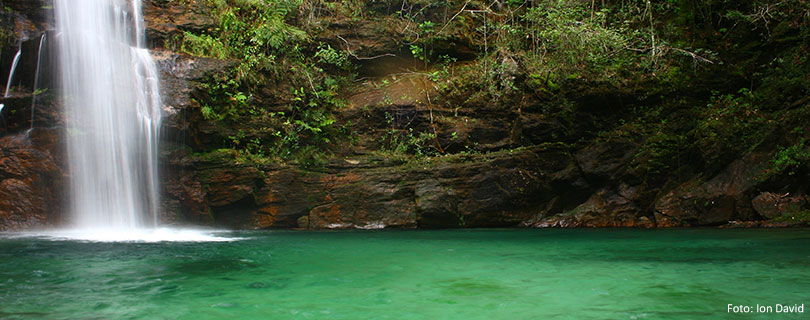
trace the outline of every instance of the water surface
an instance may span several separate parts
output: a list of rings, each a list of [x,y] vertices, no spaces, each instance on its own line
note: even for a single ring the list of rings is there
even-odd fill
[[[223,235],[242,239],[229,242],[120,242],[56,241],[38,238],[0,237],[0,318],[15,319],[495,319],[802,319],[809,314],[727,314],[727,304],[751,305],[800,304],[810,305],[810,230],[694,230],[481,230],[304,232],[282,231],[233,232]]]

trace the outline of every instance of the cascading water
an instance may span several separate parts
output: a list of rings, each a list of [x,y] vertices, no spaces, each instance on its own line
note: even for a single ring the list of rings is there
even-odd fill
[[[157,181],[157,145],[160,122],[160,99],[156,66],[148,51],[142,47],[144,34],[139,0],[54,0],[54,6],[59,37],[58,50],[61,87],[65,99],[69,169],[71,174],[71,208],[75,227],[86,229],[135,229],[155,226],[158,202]]]
[[[43,33],[40,39],[37,55],[37,60],[34,78],[32,98],[31,107],[31,112],[30,129],[34,129],[35,110],[39,87],[39,83],[40,69],[42,61],[43,47],[46,39],[46,35],[47,34]]]
[[[18,66],[22,51],[22,46],[20,46],[20,48],[15,55],[9,72],[9,76],[7,82],[6,88],[4,93],[4,97],[9,97],[11,86],[12,88],[13,77],[17,67]]]

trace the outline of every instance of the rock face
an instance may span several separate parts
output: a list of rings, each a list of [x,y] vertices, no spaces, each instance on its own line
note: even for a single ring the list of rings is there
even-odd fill
[[[769,155],[752,153],[741,159],[735,161],[713,178],[702,183],[698,179],[688,182],[665,195],[656,202],[655,211],[657,217],[673,221],[680,225],[691,226],[721,225],[736,220],[753,220],[758,217],[752,207],[752,194],[759,182],[757,179],[764,171],[770,157]]]
[[[227,156],[187,163],[175,196],[179,199],[196,199],[186,212],[186,217],[205,217],[200,221],[240,228],[370,229],[386,228],[525,227],[662,227],[723,225],[730,221],[759,219],[750,196],[757,183],[754,174],[763,155],[752,155],[734,163],[714,178],[704,183],[689,182],[656,199],[654,210],[639,188],[617,178],[624,173],[622,161],[596,161],[589,163],[578,161],[584,155],[599,157],[590,153],[600,150],[625,154],[627,150],[597,146],[573,155],[568,146],[553,144],[524,149],[518,152],[506,152],[443,160],[428,164],[392,164],[366,157],[346,159],[339,163],[331,163],[321,172],[274,166],[257,169],[249,166],[234,166]],[[609,177],[616,178],[615,184],[600,180]]]
[[[11,96],[31,95],[37,63],[41,62],[39,88],[45,88],[51,85],[50,75],[53,68],[50,52],[54,45],[54,34],[50,34],[46,39],[40,60],[40,40],[48,31],[53,29],[53,7],[52,0],[11,0],[2,2],[4,10],[0,11],[0,70],[4,70],[0,76],[0,82],[5,90],[8,74],[18,51],[20,55],[10,91]],[[2,113],[8,118],[8,110]]]
[[[284,167],[264,168],[262,172],[251,167],[234,167],[221,159],[195,164],[206,168],[195,172],[205,198],[205,205],[198,208],[211,210],[212,219],[237,227],[296,227],[316,229],[335,228],[356,228],[367,229],[391,227],[406,228],[485,227],[516,226],[551,208],[558,196],[551,186],[565,187],[572,182],[565,177],[550,175],[571,165],[573,161],[564,148],[556,146],[546,146],[509,154],[485,156],[475,159],[456,159],[457,162],[436,163],[413,167],[375,165],[367,163],[370,159],[350,160],[330,165],[327,172],[313,172]],[[205,215],[201,211],[191,215]]]
[[[59,140],[58,133],[53,130],[37,129],[29,133],[18,135],[7,136],[0,138],[0,202],[0,230],[19,230],[57,224],[62,220],[61,213],[64,212],[65,174],[59,161],[63,156],[54,154],[50,150],[58,150]]]
[[[62,214],[65,210],[66,175],[63,162],[64,156],[60,134],[61,116],[58,111],[58,102],[49,94],[31,95],[35,71],[38,58],[40,37],[52,28],[52,0],[9,0],[1,2],[5,9],[0,14],[0,44],[2,51],[0,66],[1,70],[10,70],[13,59],[19,49],[21,53],[9,98],[0,98],[0,171],[0,230],[20,230],[59,224],[63,219]],[[40,88],[50,85],[48,78],[50,66],[47,53],[43,53]],[[35,121],[35,126],[32,130],[32,113]],[[4,85],[8,74],[3,74]]]
[[[198,32],[211,29],[217,26],[217,22],[209,15],[203,13],[209,8],[200,1],[187,1],[145,0],[141,2],[145,22],[147,26],[147,36],[152,48],[163,48],[166,42],[174,41],[180,35],[186,31]]]
[[[160,73],[161,81],[161,92],[163,100],[163,117],[166,139],[170,141],[177,139],[182,132],[190,129],[187,121],[189,109],[200,108],[192,99],[192,94],[199,89],[200,83],[210,73],[223,70],[232,64],[231,62],[214,59],[190,56],[163,50],[152,50],[152,55]]]
[[[18,43],[22,41],[39,37],[40,34],[46,30],[52,29],[53,15],[53,0],[6,0],[2,3],[5,9],[0,15],[0,22],[5,30],[10,30],[12,34],[4,33],[4,34],[11,37],[7,43]]]

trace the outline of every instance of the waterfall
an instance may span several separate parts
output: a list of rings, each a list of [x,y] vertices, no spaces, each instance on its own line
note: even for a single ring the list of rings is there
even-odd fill
[[[69,169],[71,176],[71,207],[74,226],[80,228],[99,228],[132,229],[156,226],[158,205],[157,162],[158,135],[161,121],[158,76],[155,64],[147,50],[142,48],[144,33],[139,0],[54,0],[57,28],[61,35],[58,40],[59,72],[60,87],[64,95]]]
[[[31,110],[30,129],[34,129],[35,110],[37,97],[38,93],[39,81],[40,69],[42,57],[43,45],[46,39],[46,35],[47,34],[43,33],[40,39],[37,55],[37,60],[35,72],[34,76],[34,80],[32,97]]]
[[[12,88],[12,83],[14,74],[19,63],[22,51],[22,47],[20,44],[20,47],[15,56],[12,63],[7,82],[6,89],[4,95],[4,97],[9,97],[11,86]]]

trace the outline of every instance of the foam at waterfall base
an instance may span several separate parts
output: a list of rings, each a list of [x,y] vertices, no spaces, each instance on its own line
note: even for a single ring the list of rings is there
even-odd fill
[[[86,229],[67,229],[18,232],[0,233],[0,237],[11,238],[38,238],[59,241],[113,242],[131,242],[146,243],[169,242],[224,242],[241,240],[243,238],[224,236],[230,231],[213,230],[169,228],[135,229],[93,228]]]

